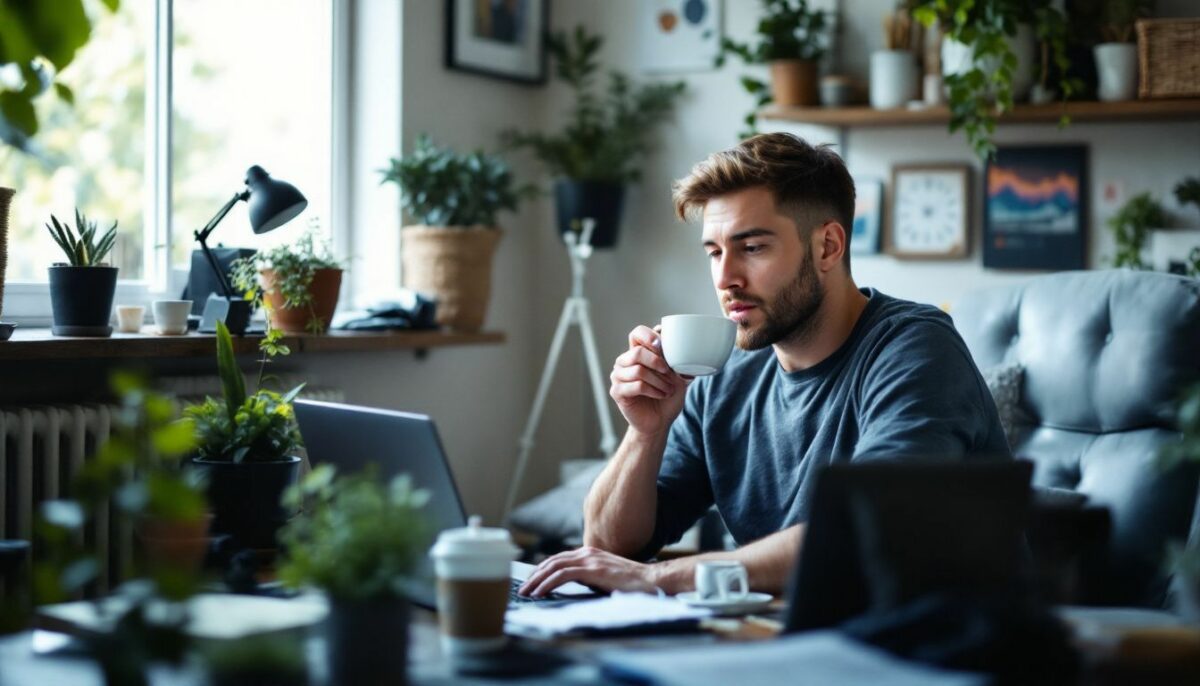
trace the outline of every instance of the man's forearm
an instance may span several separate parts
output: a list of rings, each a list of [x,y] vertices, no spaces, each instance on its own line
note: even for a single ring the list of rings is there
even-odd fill
[[[702,554],[661,562],[652,566],[656,586],[669,594],[694,590],[694,572],[696,563],[707,560],[739,560],[747,567],[750,586],[753,590],[779,595],[784,591],[790,577],[800,547],[802,543],[806,525],[800,523],[735,550]]]
[[[657,505],[657,478],[667,441],[666,434],[647,436],[630,430],[626,434],[620,446],[591,488],[584,505],[584,544],[625,556],[634,555],[644,548],[653,534]]]

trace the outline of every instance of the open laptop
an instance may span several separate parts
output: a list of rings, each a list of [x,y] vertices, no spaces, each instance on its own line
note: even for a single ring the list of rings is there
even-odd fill
[[[434,536],[444,530],[466,526],[467,517],[434,423],[430,417],[424,415],[316,401],[299,400],[294,403],[295,413],[311,465],[332,464],[341,473],[354,473],[373,464],[379,477],[386,481],[397,475],[409,473],[415,486],[430,491],[431,497],[425,511]],[[422,558],[411,593],[411,601],[429,608],[436,608],[436,594],[432,564],[427,555]],[[579,597],[595,597],[595,590],[571,581],[558,589],[547,599],[561,601]],[[513,589],[509,599],[514,603],[533,601],[518,597],[515,590],[532,572],[534,565],[512,562]]]
[[[873,608],[890,608],[929,593],[957,590],[982,593],[1019,591],[1027,579],[1028,553],[1024,539],[1031,498],[1032,462],[1007,460],[991,462],[889,462],[829,466],[818,476],[811,515],[790,585],[784,630],[790,632],[831,627]]]

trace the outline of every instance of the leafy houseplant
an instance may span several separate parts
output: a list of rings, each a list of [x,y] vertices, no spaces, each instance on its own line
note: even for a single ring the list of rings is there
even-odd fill
[[[1138,18],[1148,16],[1152,2],[1148,0],[1105,0],[1101,3],[1100,30],[1104,42],[1093,47],[1097,70],[1099,99],[1103,101],[1115,101],[1130,100],[1136,98],[1138,59],[1134,37],[1135,23]]]
[[[222,399],[207,398],[203,403],[185,408],[185,415],[194,423],[198,445],[193,465],[207,477],[208,494],[214,513],[213,531],[232,535],[237,545],[255,548],[274,548],[276,533],[292,513],[281,506],[282,492],[297,481],[300,459],[296,454],[302,443],[294,418],[291,404],[304,386],[299,386],[283,395],[261,388],[253,394],[247,394],[244,378],[236,363],[230,333],[223,323],[218,322],[216,335],[218,367],[223,393]]]
[[[1176,185],[1174,189],[1174,193],[1178,202],[1182,205],[1191,204],[1195,206],[1197,210],[1200,210],[1200,177],[1188,177]]]
[[[104,261],[115,243],[117,223],[100,234],[96,221],[90,221],[76,208],[74,228],[52,215],[51,222],[46,225],[48,232],[67,257],[67,263],[57,263],[49,268],[49,274],[53,322],[52,331],[53,335],[106,337],[111,335],[110,319],[118,272],[118,268],[110,266]]]
[[[809,10],[807,0],[762,0],[764,15],[756,26],[757,42],[753,44],[737,42],[729,38],[724,38],[716,66],[722,66],[728,54],[735,54],[748,64],[769,64],[771,72],[771,86],[756,78],[744,75],[741,80],[744,89],[755,97],[755,109],[745,116],[744,121],[747,128],[739,134],[743,139],[756,134],[756,111],[773,101],[781,106],[809,106],[817,104],[817,62],[824,55],[827,48],[826,38],[827,18],[823,10]]]
[[[530,187],[518,187],[507,163],[499,157],[478,151],[462,155],[449,148],[436,146],[428,136],[421,135],[411,154],[391,160],[389,168],[382,170],[384,182],[395,182],[400,188],[403,208],[421,223],[403,228],[403,270],[407,286],[437,297],[437,323],[459,330],[476,331],[482,328],[490,296],[492,259],[501,234],[497,224],[497,216],[501,210],[515,211],[520,200],[534,192]]]
[[[318,241],[312,228],[291,246],[284,245],[234,261],[231,266],[233,285],[245,292],[245,298],[256,304],[262,304],[267,311],[269,330],[264,342],[264,349],[278,342],[282,332],[321,334],[329,328],[337,304],[343,271],[341,264],[332,256],[327,244]]]
[[[329,465],[318,466],[301,484],[288,490],[287,501],[291,507],[303,506],[304,512],[289,523],[281,533],[287,554],[278,577],[291,587],[314,586],[324,590],[330,599],[327,644],[331,676],[336,683],[404,683],[407,639],[406,581],[413,575],[429,541],[422,511],[430,496],[427,492],[414,489],[407,475],[381,485],[372,473],[338,477]]]
[[[927,27],[940,24],[945,40],[954,41],[970,48],[970,64],[964,70],[944,74],[951,117],[950,132],[962,130],[979,158],[988,158],[996,151],[992,140],[997,116],[1012,109],[1014,102],[1013,84],[1019,64],[1013,43],[1022,24],[1032,25],[1038,39],[1047,45],[1056,71],[1059,94],[1064,101],[1079,92],[1083,84],[1068,75],[1067,38],[1068,26],[1066,16],[1046,0],[914,0],[912,14]],[[1060,124],[1069,122],[1064,114]]]
[[[1113,266],[1118,268],[1147,269],[1151,267],[1142,260],[1142,252],[1147,236],[1148,230],[1154,227],[1162,227],[1165,223],[1163,208],[1149,193],[1142,193],[1132,198],[1107,221],[1114,234],[1116,245],[1116,253],[1113,259]]]
[[[593,247],[613,247],[616,242],[625,185],[640,180],[640,161],[651,150],[656,128],[670,116],[685,87],[684,82],[661,82],[637,85],[624,73],[610,70],[604,90],[600,92],[597,85],[599,66],[597,56],[603,44],[602,37],[588,33],[582,25],[570,33],[560,32],[548,37],[548,49],[555,63],[555,75],[569,86],[574,95],[574,103],[563,129],[553,133],[505,131],[501,140],[510,147],[529,149],[556,179],[555,192],[559,228],[562,233],[581,230],[580,220],[590,217],[596,221],[592,242]]]
[[[1195,384],[1185,391],[1177,411],[1177,425],[1181,435],[1181,441],[1164,446],[1159,455],[1159,462],[1164,471],[1190,466],[1193,476],[1200,470],[1200,384]],[[1168,551],[1168,565],[1179,577],[1180,609],[1185,617],[1194,623],[1200,624],[1200,536],[1195,535],[1184,544],[1176,543],[1171,545]]]

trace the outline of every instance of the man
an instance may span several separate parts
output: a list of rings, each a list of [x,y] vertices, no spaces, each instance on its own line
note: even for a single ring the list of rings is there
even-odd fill
[[[640,325],[629,335],[629,349],[615,361],[610,393],[630,426],[620,446],[593,486],[585,504],[585,547],[544,560],[520,591],[538,597],[571,580],[602,589],[680,592],[692,589],[695,563],[705,559],[736,559],[746,564],[752,588],[777,593],[783,589],[804,536],[817,471],[830,463],[888,459],[1008,458],[1010,453],[992,398],[950,318],[936,308],[892,298],[872,289],[858,289],[851,275],[848,230],[854,214],[854,185],[841,159],[826,147],[814,147],[790,134],[759,135],[703,161],[674,186],[674,203],[680,219],[702,215],[702,240],[721,307],[738,326],[737,349],[721,372],[695,381],[678,375],[665,364],[656,330]],[[714,503],[739,549],[650,564],[638,562],[679,537]]]

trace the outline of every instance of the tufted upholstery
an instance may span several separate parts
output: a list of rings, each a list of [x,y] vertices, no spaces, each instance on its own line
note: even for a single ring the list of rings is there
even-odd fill
[[[1112,515],[1112,539],[1101,569],[1087,570],[1100,602],[1127,605],[1162,606],[1168,583],[1162,571],[1165,540],[1186,538],[1200,516],[1197,472],[1189,468],[1163,475],[1154,462],[1159,445],[1177,438],[1173,420],[1174,405],[1183,386],[1200,377],[1200,280],[1158,273],[1114,270],[1059,273],[1035,278],[1019,286],[978,291],[967,295],[954,306],[954,321],[981,369],[1013,361],[1025,367],[1020,413],[1011,439],[1015,455],[1035,461],[1034,484],[1078,490],[1090,497],[1088,502],[1109,507]]]

